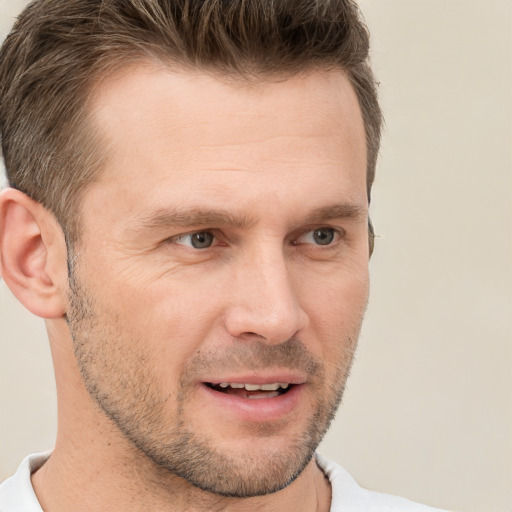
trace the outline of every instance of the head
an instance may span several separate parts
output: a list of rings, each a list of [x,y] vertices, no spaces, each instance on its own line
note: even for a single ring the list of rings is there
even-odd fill
[[[274,492],[294,480],[310,460],[338,407],[351,363],[367,298],[367,262],[374,240],[367,212],[379,144],[381,117],[368,59],[368,36],[355,3],[348,1],[277,1],[251,2],[142,0],[118,1],[33,1],[20,18],[0,52],[0,122],[3,154],[10,186],[26,195],[41,210],[56,219],[66,243],[68,299],[62,308],[78,372],[91,401],[133,447],[157,467],[206,490],[224,495],[249,496]],[[237,387],[242,384],[285,388],[249,390]],[[15,216],[4,214],[3,239]]]

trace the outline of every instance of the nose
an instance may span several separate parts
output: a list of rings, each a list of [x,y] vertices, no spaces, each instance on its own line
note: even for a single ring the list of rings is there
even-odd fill
[[[260,251],[248,257],[238,265],[232,277],[231,300],[225,318],[225,326],[230,335],[236,339],[249,341],[255,339],[263,340],[269,343],[278,344],[286,341],[294,336],[308,324],[308,316],[302,308],[294,281],[294,275],[287,264],[282,249],[272,251]]]

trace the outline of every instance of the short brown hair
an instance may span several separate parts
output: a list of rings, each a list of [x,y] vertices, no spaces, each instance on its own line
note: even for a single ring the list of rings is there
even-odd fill
[[[357,94],[365,125],[367,144],[367,190],[369,199],[374,178],[382,121],[373,75],[368,62],[369,35],[355,1],[346,0],[35,0],[24,10],[0,50],[0,130],[3,154],[9,185],[26,193],[54,213],[71,245],[78,240],[80,200],[82,192],[101,170],[105,159],[104,149],[88,124],[87,100],[98,80],[114,70],[142,59],[154,59],[186,68],[200,68],[243,79],[261,80],[290,76],[308,69],[342,68],[350,79]],[[374,243],[370,224],[370,245]]]

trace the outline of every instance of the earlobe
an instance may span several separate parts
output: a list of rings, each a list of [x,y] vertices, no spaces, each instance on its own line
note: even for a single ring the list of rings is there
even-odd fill
[[[16,297],[29,311],[43,318],[58,318],[64,315],[67,298],[67,281],[66,248],[62,231],[52,213],[20,191],[10,188],[0,192],[0,267],[3,279]]]

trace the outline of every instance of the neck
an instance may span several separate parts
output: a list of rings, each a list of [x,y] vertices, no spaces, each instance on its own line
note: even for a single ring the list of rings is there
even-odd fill
[[[195,488],[182,479],[151,467],[151,463],[128,458],[110,458],[107,450],[100,455],[76,446],[73,453],[67,453],[57,447],[48,461],[31,477],[35,492],[45,512],[62,512],[71,510],[75,512],[98,511],[120,512],[157,510],[163,512],[178,512],[229,511],[246,512],[253,511],[268,512],[278,510],[282,512],[328,512],[330,508],[331,491],[329,483],[313,459],[297,479],[285,489],[269,495],[247,498],[226,498]]]

